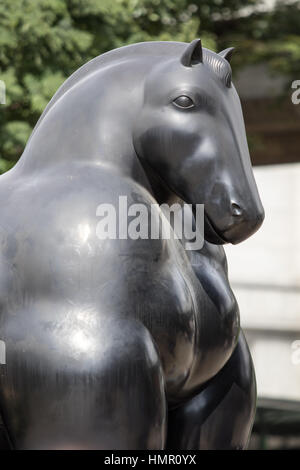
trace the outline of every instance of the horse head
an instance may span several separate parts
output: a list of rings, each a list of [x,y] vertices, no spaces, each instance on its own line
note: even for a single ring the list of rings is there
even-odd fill
[[[264,218],[264,212],[259,196],[253,174],[248,148],[240,100],[231,80],[231,69],[229,61],[232,53],[232,47],[218,54],[201,47],[201,40],[197,39],[184,48],[182,56],[163,56],[161,60],[155,64],[145,80],[143,100],[134,129],[134,146],[139,159],[159,177],[169,189],[188,204],[205,204],[205,236],[208,241],[218,244],[229,242],[235,244],[244,240],[258,229]]]

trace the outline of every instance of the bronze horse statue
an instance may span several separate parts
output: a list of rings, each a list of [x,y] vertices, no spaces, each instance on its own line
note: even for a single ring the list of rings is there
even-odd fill
[[[246,342],[239,325],[239,310],[228,281],[223,243],[239,243],[255,232],[262,223],[264,214],[252,172],[240,102],[231,80],[230,48],[218,54],[202,47],[199,39],[190,44],[175,42],[148,42],[123,47],[97,57],[75,72],[54,95],[37,124],[19,161],[14,168],[0,177],[1,212],[0,339],[5,345],[6,357],[0,367],[0,411],[7,439],[12,449],[241,449],[246,447],[254,417],[256,395],[254,371]],[[96,209],[100,203],[117,204],[120,195],[128,196],[128,204],[138,202],[147,206],[175,201],[205,205],[205,242],[202,250],[187,251],[179,239],[98,239]]]

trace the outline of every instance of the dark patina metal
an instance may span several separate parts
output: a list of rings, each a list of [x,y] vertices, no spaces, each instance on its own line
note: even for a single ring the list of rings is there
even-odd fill
[[[73,74],[56,93],[37,124],[18,164],[0,178],[1,213],[0,338],[6,344],[6,364],[0,365],[0,410],[10,444],[15,449],[195,449],[245,448],[255,412],[255,380],[250,354],[239,324],[238,307],[228,281],[224,243],[239,243],[255,232],[263,221],[263,211],[252,172],[239,97],[231,81],[230,48],[218,54],[203,48],[198,39],[189,44],[172,42],[141,43],[121,48],[97,57]],[[119,195],[126,195],[129,203],[169,202],[175,200],[205,205],[205,245],[200,251],[186,251],[179,240],[99,240],[96,235],[96,207],[101,203],[118,204]]]

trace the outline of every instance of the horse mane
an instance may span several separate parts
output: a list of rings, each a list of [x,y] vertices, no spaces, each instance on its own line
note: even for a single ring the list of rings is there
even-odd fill
[[[226,87],[231,87],[232,73],[231,67],[228,61],[216,53],[207,49],[203,48],[203,60],[209,67],[213,71],[217,74]]]

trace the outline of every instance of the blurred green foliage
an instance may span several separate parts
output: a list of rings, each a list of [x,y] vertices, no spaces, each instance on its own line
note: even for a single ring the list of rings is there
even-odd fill
[[[239,52],[235,58],[235,65],[267,60],[273,68],[283,73],[292,75],[293,79],[300,78],[300,18],[299,1],[288,5],[280,1],[272,11],[260,10],[261,0],[0,0],[0,78],[6,84],[6,105],[0,105],[0,173],[11,167],[21,154],[28,138],[39,116],[56,90],[71,73],[88,60],[108,50],[130,43],[153,40],[167,40],[190,41],[198,36],[202,38],[204,46],[216,50],[231,46],[238,46]]]

